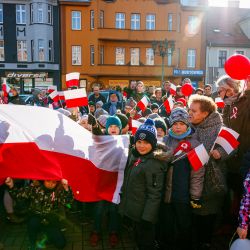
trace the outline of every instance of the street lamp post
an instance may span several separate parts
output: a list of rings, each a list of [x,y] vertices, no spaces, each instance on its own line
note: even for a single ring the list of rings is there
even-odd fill
[[[161,78],[162,84],[164,81],[164,61],[165,57],[171,56],[172,55],[174,50],[175,50],[175,41],[171,40],[170,40],[164,39],[166,40],[157,41],[153,41],[152,44],[153,51],[154,55],[158,55],[161,56],[162,60],[162,71]]]

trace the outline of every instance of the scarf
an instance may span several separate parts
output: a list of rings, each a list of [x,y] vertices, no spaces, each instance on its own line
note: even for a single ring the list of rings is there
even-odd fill
[[[190,127],[188,127],[187,131],[184,133],[180,135],[175,134],[172,130],[172,128],[169,129],[169,135],[174,138],[178,140],[184,139],[185,138],[190,135],[192,131]]]

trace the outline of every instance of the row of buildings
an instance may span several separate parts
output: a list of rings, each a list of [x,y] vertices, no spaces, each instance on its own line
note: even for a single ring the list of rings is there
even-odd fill
[[[239,53],[250,57],[250,15],[249,9],[239,9],[239,0],[231,0],[228,8],[209,7],[207,0],[0,0],[0,79],[7,77],[10,83],[19,85],[22,92],[28,93],[34,88],[44,88],[50,85],[57,85],[59,89],[65,89],[65,75],[70,72],[80,72],[80,86],[90,88],[95,83],[100,83],[105,88],[119,85],[123,87],[128,86],[131,81],[142,80],[148,86],[160,86],[162,80],[169,80],[177,84],[187,77],[191,79],[194,85],[201,86],[205,83],[213,83],[224,71],[224,62],[232,54]]]

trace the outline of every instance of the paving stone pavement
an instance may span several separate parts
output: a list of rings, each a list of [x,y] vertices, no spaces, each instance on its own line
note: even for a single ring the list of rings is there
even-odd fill
[[[89,241],[89,237],[91,232],[92,226],[92,222],[82,222],[75,216],[69,215],[71,216],[67,216],[66,227],[65,235],[67,240],[67,244],[64,250],[127,250],[136,250],[132,235],[123,227],[120,234],[120,240],[118,245],[114,248],[110,248],[108,241],[108,233],[104,230],[102,238],[97,247],[90,246]],[[27,233],[26,224],[24,223],[17,225],[6,222],[6,221],[0,224],[0,240],[4,245],[4,250],[27,250],[29,243]],[[47,245],[46,248],[48,250],[55,250],[56,248],[51,245]]]

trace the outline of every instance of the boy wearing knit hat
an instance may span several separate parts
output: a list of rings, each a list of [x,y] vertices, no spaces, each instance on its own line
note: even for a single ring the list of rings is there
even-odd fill
[[[176,108],[172,110],[169,118],[169,122],[171,127],[168,132],[168,136],[163,139],[167,147],[173,150],[175,159],[172,164],[168,169],[166,175],[166,185],[164,197],[164,202],[162,209],[161,220],[163,225],[163,230],[161,242],[162,246],[167,246],[171,249],[191,249],[192,242],[191,241],[192,222],[191,215],[192,213],[191,206],[196,209],[201,207],[200,199],[202,192],[205,169],[203,168],[197,171],[193,170],[186,156],[187,153],[200,144],[197,140],[192,137],[192,131],[188,120],[189,114],[184,108]]]
[[[147,119],[144,124],[141,125],[136,132],[135,137],[135,148],[132,149],[130,159],[125,171],[120,208],[119,210],[122,215],[132,220],[132,221],[135,226],[136,242],[138,249],[155,249],[154,241],[155,239],[155,225],[157,221],[162,194],[162,190],[164,181],[164,170],[166,162],[156,158],[154,153],[156,148],[157,141],[155,125],[153,119]]]
[[[122,129],[122,125],[121,120],[117,117],[119,116],[113,115],[115,116],[109,116],[106,122],[106,134],[109,135],[117,135],[121,134]]]
[[[157,128],[157,141],[161,141],[162,142],[167,133],[167,127],[165,121],[161,118],[157,118],[155,119],[154,119],[156,130]]]

